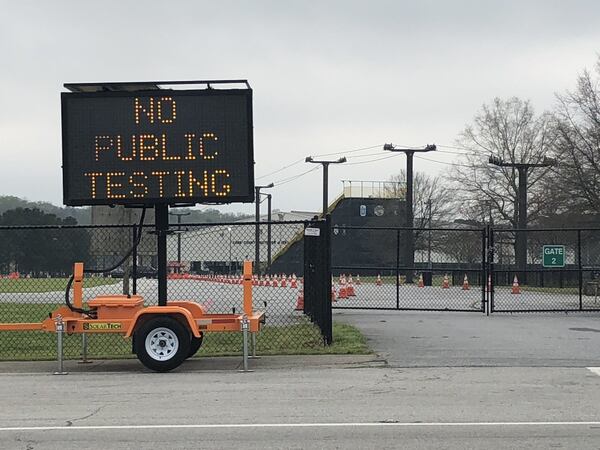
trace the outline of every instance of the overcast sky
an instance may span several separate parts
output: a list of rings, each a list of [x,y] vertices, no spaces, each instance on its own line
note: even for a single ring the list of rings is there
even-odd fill
[[[498,97],[518,96],[532,101],[538,113],[553,106],[555,93],[571,88],[579,71],[593,67],[600,49],[600,1],[591,1],[254,1],[45,1],[0,1],[0,195],[12,195],[62,204],[60,94],[64,82],[247,78],[254,89],[254,136],[257,185],[286,180],[313,167],[302,162],[267,177],[261,177],[308,156],[338,152],[340,156],[372,155],[348,160],[354,163],[386,156],[381,148],[349,153],[353,149],[382,145],[386,142],[416,147],[430,143],[451,145],[482,104]],[[320,210],[321,201],[321,171],[316,171],[272,189],[274,207],[286,210]],[[341,193],[341,180],[385,180],[406,164],[402,155],[390,159],[335,167],[330,170],[330,199]],[[416,159],[415,169],[434,174],[445,172],[450,166]],[[431,158],[448,163],[457,156],[440,150]],[[252,205],[235,205],[228,210],[253,211]]]

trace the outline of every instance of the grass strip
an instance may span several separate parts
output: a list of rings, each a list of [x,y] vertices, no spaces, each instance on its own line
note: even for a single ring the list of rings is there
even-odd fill
[[[30,278],[8,279],[0,279],[0,293],[37,293],[58,291],[62,292],[66,289],[68,278]],[[94,277],[85,278],[84,287],[88,288],[100,286],[111,285],[121,282],[122,280],[114,278]]]
[[[265,326],[257,336],[257,353],[263,355],[367,354],[371,352],[364,337],[356,327],[340,323],[333,323],[333,335],[334,343],[330,346],[325,346],[319,329],[306,318],[302,318],[300,323],[283,326]],[[34,331],[0,332],[0,360],[47,360],[56,358],[56,337],[54,333]],[[134,357],[131,352],[131,341],[119,335],[103,334],[88,334],[88,354],[90,358],[105,359]],[[0,322],[37,322],[43,320],[58,304],[0,303]],[[242,333],[207,333],[202,347],[197,356],[215,356],[240,355],[242,347]],[[81,335],[64,335],[64,353],[66,359],[78,359],[81,353]]]

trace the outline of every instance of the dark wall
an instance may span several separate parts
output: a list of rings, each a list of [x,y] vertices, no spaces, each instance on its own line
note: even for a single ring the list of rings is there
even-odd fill
[[[343,226],[390,227],[405,226],[405,202],[394,199],[364,199],[350,198],[341,201],[332,214],[332,266],[366,266],[370,267],[395,266],[397,250],[397,232],[393,230],[363,230],[347,229]]]
[[[387,266],[395,266],[397,246],[397,232],[392,230],[355,230],[343,228],[349,226],[386,227],[396,227],[405,225],[405,202],[397,199],[373,199],[345,198],[340,201],[332,212],[332,266],[366,266],[370,267]],[[269,273],[295,273],[299,275],[303,273],[303,237],[290,246],[286,252],[275,259]],[[401,237],[401,247],[403,242]]]

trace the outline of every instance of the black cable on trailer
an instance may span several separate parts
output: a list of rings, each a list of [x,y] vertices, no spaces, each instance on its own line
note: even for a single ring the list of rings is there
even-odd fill
[[[124,263],[138,246],[141,242],[144,220],[145,219],[146,207],[143,207],[137,234],[136,240],[121,260],[111,267],[100,269],[84,269],[84,273],[107,273],[113,271]],[[72,274],[66,286],[65,299],[65,304],[71,311],[91,316],[95,316],[96,312],[95,310],[87,310],[73,306],[70,300],[70,291],[74,278],[74,274]]]

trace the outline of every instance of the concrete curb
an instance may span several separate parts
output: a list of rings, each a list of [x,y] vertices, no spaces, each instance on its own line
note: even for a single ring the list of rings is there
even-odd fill
[[[377,355],[371,354],[367,355],[303,355],[263,356],[255,360],[250,360],[250,368],[258,371],[281,370],[292,369],[300,367],[308,369],[329,368],[327,367],[346,368],[381,367],[387,365],[386,361]],[[65,370],[71,374],[94,373],[152,373],[141,365],[137,359],[122,359],[118,360],[95,360],[84,365],[75,360],[64,361]],[[242,368],[242,357],[208,357],[194,358],[187,361],[179,368],[169,373],[211,372],[220,371],[235,371]],[[53,373],[56,369],[57,365],[56,361],[10,361],[0,363],[0,375]]]

